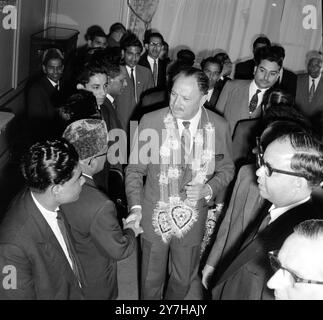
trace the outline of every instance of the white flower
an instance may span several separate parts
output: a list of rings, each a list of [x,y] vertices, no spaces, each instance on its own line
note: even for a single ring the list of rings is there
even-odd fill
[[[203,136],[201,132],[197,132],[195,136],[194,141],[197,145],[203,145]]]
[[[170,139],[169,141],[169,145],[171,149],[176,150],[180,149],[179,148],[179,143],[177,139]]]
[[[168,184],[168,178],[165,174],[161,174],[159,178],[159,183],[162,184]]]
[[[214,131],[214,129],[213,125],[209,122],[204,126],[206,127],[204,127],[206,131]]]
[[[179,170],[177,168],[173,168],[171,166],[168,170],[168,178],[171,179],[178,179],[179,177]]]
[[[203,151],[202,160],[202,162],[210,162],[212,159],[214,154],[212,150],[209,150],[207,149]]]
[[[170,157],[170,148],[164,144],[163,144],[160,149],[160,153],[161,157],[166,158]]]

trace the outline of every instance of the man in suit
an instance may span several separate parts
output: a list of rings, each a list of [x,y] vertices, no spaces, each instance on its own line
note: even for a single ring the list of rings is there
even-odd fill
[[[133,253],[136,244],[135,237],[141,232],[140,228],[135,228],[133,222],[123,224],[123,229],[120,228],[115,207],[112,201],[97,188],[92,176],[102,170],[107,159],[108,141],[108,132],[104,121],[97,119],[83,119],[70,124],[66,129],[63,135],[76,149],[80,157],[80,165],[85,181],[82,191],[78,200],[72,204],[67,204],[63,206],[66,217],[71,226],[71,230],[74,237],[76,250],[84,269],[87,285],[84,289],[85,299],[116,299],[118,294],[117,275],[117,261],[124,259]]]
[[[122,38],[120,42],[124,63],[121,67],[122,70],[126,75],[127,86],[122,93],[116,99],[117,110],[123,122],[125,128],[128,128],[129,122],[131,119],[136,106],[140,99],[141,94],[148,89],[154,87],[154,83],[151,70],[138,64],[143,47],[137,36],[132,33],[128,32]]]
[[[248,80],[236,80],[227,82],[222,91],[216,106],[216,110],[225,117],[229,124],[231,136],[233,135],[236,125],[239,120],[246,119],[256,118],[262,115],[261,103],[265,92],[275,84],[279,76],[282,65],[282,57],[274,51],[267,47],[258,49],[256,64],[254,71],[254,78],[252,81]]]
[[[319,117],[320,118],[323,111],[323,83],[322,76],[323,64],[322,66],[323,59],[322,54],[316,51],[310,51],[307,57],[307,73],[298,75],[297,81],[296,106],[302,113],[315,123],[315,118]]]
[[[27,92],[27,115],[30,127],[31,136],[33,141],[38,141],[39,139],[54,138],[58,137],[57,125],[58,121],[57,107],[61,99],[62,84],[61,80],[64,68],[64,59],[62,54],[57,48],[50,48],[44,52],[42,63],[43,76],[31,84],[31,85]]]
[[[278,88],[283,90],[288,93],[294,98],[295,98],[296,94],[296,90],[297,78],[296,74],[289,70],[285,68],[281,68],[281,73],[279,77],[274,86],[274,88]],[[275,46],[271,46],[272,50],[276,51],[278,55],[282,55],[281,56],[284,61],[285,57],[285,50],[282,46],[276,45]]]
[[[268,38],[264,36],[260,36],[254,41],[253,46],[253,54],[254,58],[253,59],[245,60],[247,61],[237,63],[235,69],[234,79],[251,80],[253,79],[255,66],[256,56],[258,49],[265,47],[267,47],[267,48],[271,46],[271,42]]]
[[[86,286],[83,271],[75,251],[68,226],[61,208],[62,204],[76,201],[80,194],[84,180],[79,163],[79,157],[73,146],[63,140],[55,140],[34,144],[27,152],[22,163],[22,172],[28,187],[14,200],[0,227],[0,271],[10,266],[12,274],[10,281],[6,281],[6,276],[2,273],[3,279],[0,289],[0,299],[53,299],[57,300],[74,299],[83,299],[82,287]]]
[[[139,125],[138,135],[136,135],[126,171],[126,193],[130,210],[128,221],[135,219],[137,224],[140,220],[144,231],[142,237],[141,290],[141,299],[184,299],[194,282],[201,288],[197,273],[200,259],[200,248],[204,232],[208,206],[222,189],[226,187],[233,177],[234,171],[234,166],[231,159],[231,141],[226,121],[221,117],[203,107],[208,87],[208,78],[201,70],[194,68],[183,70],[175,77],[170,100],[170,107],[155,111],[144,115]],[[205,153],[216,155],[196,164],[192,173],[192,165],[193,158],[202,160],[202,152],[193,138],[198,135],[204,146],[210,144]],[[152,148],[145,157],[145,146],[141,136],[149,132],[152,136]],[[201,292],[193,292],[194,299],[201,299]],[[167,266],[169,266],[169,278],[166,284],[166,278]],[[211,138],[206,132],[208,127],[213,134]],[[172,159],[170,165],[167,159],[168,155]],[[200,165],[207,169],[202,173]],[[143,178],[147,180],[143,186]],[[166,288],[164,296],[162,288]],[[139,159],[136,157],[139,149]]]
[[[204,73],[206,74],[209,79],[209,86],[207,95],[207,99],[204,106],[209,109],[213,111],[215,110],[215,107],[219,97],[222,88],[217,86],[216,85],[220,77],[222,70],[220,63],[213,57],[209,57],[207,58],[202,60],[201,64],[201,68]]]
[[[143,66],[151,70],[153,77],[154,83],[154,87],[157,87],[161,89],[166,89],[166,68],[167,66],[165,61],[159,58],[163,45],[164,41],[163,37],[160,33],[156,32],[151,32],[145,40],[144,46],[145,44],[146,51],[140,58],[138,64]]]
[[[261,198],[255,193],[247,193],[246,203],[244,206],[250,209],[241,211],[234,218],[230,213],[220,227],[219,233],[225,241],[220,243],[216,240],[203,271],[203,284],[207,286],[209,276],[215,272],[215,286],[212,292],[214,299],[232,300],[247,300],[273,299],[273,294],[265,285],[271,274],[271,270],[267,256],[268,252],[278,249],[284,241],[292,232],[295,225],[307,219],[322,217],[322,211],[319,205],[310,198],[313,188],[319,186],[322,180],[322,149],[320,143],[300,127],[298,131],[280,135],[270,142],[263,155],[261,145],[258,145],[258,169],[256,173],[259,191]],[[236,201],[240,201],[240,193],[236,193]],[[262,198],[266,200],[261,207],[259,203]],[[239,191],[245,193],[245,190]]]
[[[267,284],[270,289],[274,289],[276,300],[323,300],[323,257],[322,253],[323,239],[323,220],[315,219],[311,219],[303,222],[296,226],[293,233],[286,239],[280,250],[274,251],[269,253],[269,257],[272,268],[275,273],[270,279]]]

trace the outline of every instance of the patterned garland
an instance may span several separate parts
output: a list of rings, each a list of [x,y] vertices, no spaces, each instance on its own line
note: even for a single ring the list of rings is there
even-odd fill
[[[169,112],[164,119],[166,131],[166,138],[160,149],[160,173],[159,178],[160,194],[160,198],[153,213],[152,220],[154,231],[161,236],[163,242],[168,243],[173,236],[180,238],[184,236],[192,227],[194,223],[198,218],[198,212],[196,208],[197,202],[186,199],[182,201],[179,195],[179,179],[183,169],[181,163],[181,142],[177,133],[178,131],[176,120]],[[190,164],[192,171],[192,184],[201,184],[205,183],[209,165],[214,157],[214,152],[213,148],[214,140],[214,128],[209,121],[202,129],[198,130],[194,138],[193,145],[193,158]]]

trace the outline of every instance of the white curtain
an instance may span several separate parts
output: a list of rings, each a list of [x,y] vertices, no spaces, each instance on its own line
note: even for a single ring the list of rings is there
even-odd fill
[[[259,34],[266,34],[272,42],[282,44],[286,51],[285,66],[295,71],[303,70],[306,52],[310,50],[321,48],[322,40],[322,13],[321,0],[191,0],[160,0],[151,27],[160,31],[170,46],[170,57],[174,58],[179,49],[189,48],[197,55],[197,64],[204,58],[215,53],[221,49],[227,51],[232,61],[252,57],[252,43]],[[302,23],[305,16],[302,12],[304,5],[313,5],[317,10],[318,29],[314,30],[306,30]]]

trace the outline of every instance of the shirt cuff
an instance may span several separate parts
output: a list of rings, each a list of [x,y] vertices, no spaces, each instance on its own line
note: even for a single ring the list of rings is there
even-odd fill
[[[210,185],[208,184],[205,185],[209,188],[210,192],[210,195],[206,196],[205,199],[207,202],[210,201],[213,195],[213,191]]]
[[[131,207],[130,210],[130,211],[134,209],[142,209],[142,206],[140,205],[135,205]]]

